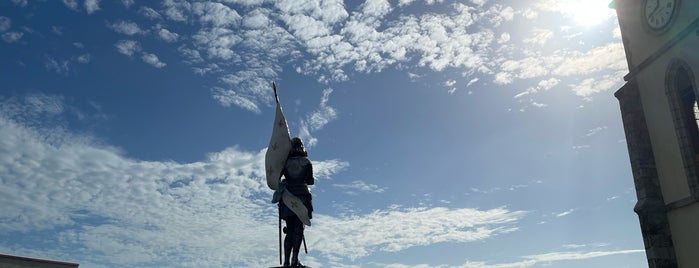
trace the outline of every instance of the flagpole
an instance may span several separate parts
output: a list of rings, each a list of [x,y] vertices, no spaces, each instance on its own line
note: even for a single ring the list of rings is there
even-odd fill
[[[304,248],[305,254],[308,254],[306,243],[305,239],[305,235],[303,235],[302,238]]]
[[[281,217],[281,206],[279,206],[278,225],[279,243],[279,262],[281,266],[282,264],[282,237],[281,232],[282,234]]]
[[[279,249],[279,264],[282,265],[282,236],[281,215],[281,201],[278,207],[278,229]],[[272,84],[275,98],[276,103],[277,101],[277,106],[279,106],[279,102],[278,98],[276,85],[274,81]]]

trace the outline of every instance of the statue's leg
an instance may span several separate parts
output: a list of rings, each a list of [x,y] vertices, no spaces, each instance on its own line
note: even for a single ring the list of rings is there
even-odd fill
[[[298,258],[302,241],[303,231],[304,229],[303,224],[298,217],[294,217],[290,222],[294,221],[293,226],[293,253],[291,265],[294,266],[302,266]]]

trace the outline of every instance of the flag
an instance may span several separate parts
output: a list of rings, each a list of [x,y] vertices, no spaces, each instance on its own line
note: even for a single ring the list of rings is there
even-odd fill
[[[276,113],[272,134],[265,157],[265,164],[267,184],[270,189],[275,190],[279,190],[279,182],[282,170],[291,148],[290,134],[288,128],[279,100],[275,84],[273,82],[273,86],[276,103]]]
[[[272,203],[276,203],[281,200],[287,207],[297,215],[301,222],[308,226],[311,226],[311,222],[309,217],[308,210],[303,203],[303,201],[285,189],[284,184],[280,184],[280,189],[276,190],[273,197]]]
[[[291,149],[291,141],[287,123],[283,114],[277,93],[276,85],[273,82],[273,86],[276,103],[276,114],[272,134],[265,157],[265,164],[267,184],[270,189],[275,190],[272,202],[276,203],[281,200],[286,206],[294,212],[305,225],[310,226],[311,224],[308,213],[308,210],[300,199],[287,191],[282,183],[280,188],[280,181],[281,173],[284,167],[286,160]]]

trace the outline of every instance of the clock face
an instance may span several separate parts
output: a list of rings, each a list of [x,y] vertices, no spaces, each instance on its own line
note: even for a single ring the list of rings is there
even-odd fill
[[[650,28],[654,30],[658,30],[663,28],[667,26],[671,20],[677,6],[677,0],[645,0],[645,6],[644,15],[647,23]]]

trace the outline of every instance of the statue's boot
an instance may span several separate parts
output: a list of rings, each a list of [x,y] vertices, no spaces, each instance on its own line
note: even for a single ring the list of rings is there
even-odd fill
[[[303,267],[304,265],[300,263],[300,262],[298,258],[299,252],[299,248],[294,248],[293,251],[293,255],[291,265],[297,267]]]
[[[287,237],[284,242],[284,262],[283,266],[290,266],[290,257],[292,250],[292,243],[288,237]]]

